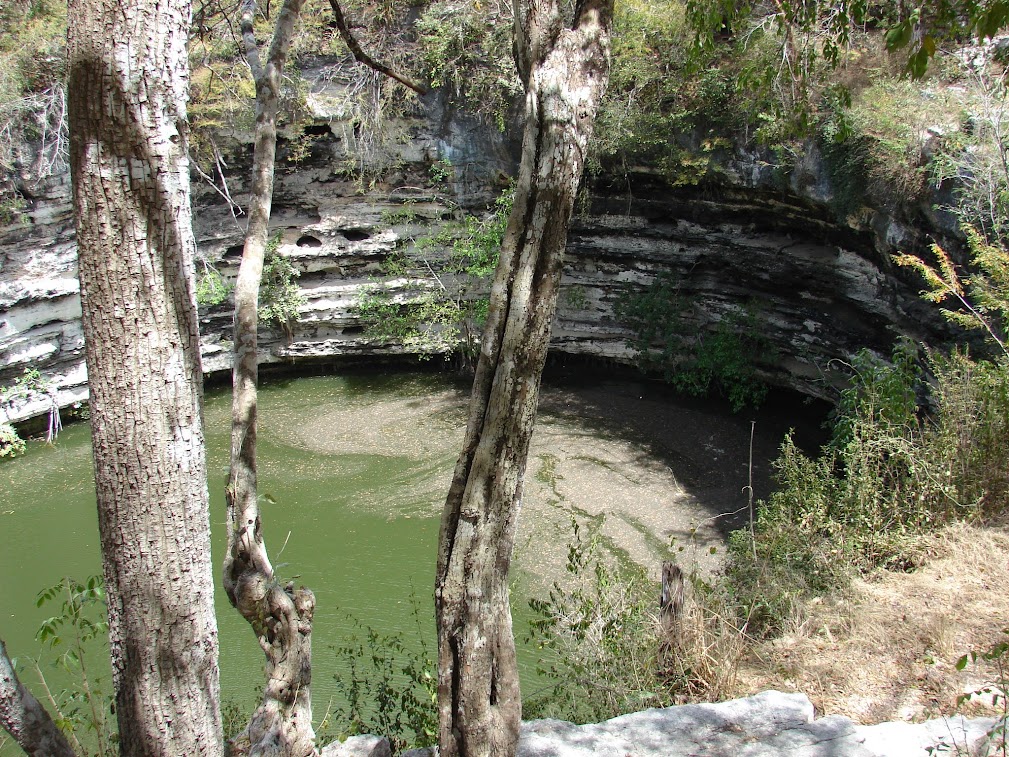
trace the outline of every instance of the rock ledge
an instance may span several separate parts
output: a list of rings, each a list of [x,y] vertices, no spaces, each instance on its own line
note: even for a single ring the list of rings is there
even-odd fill
[[[997,722],[992,718],[969,719],[959,716],[920,723],[891,722],[863,727],[840,715],[815,718],[813,705],[804,694],[767,691],[750,697],[714,704],[695,704],[631,713],[598,724],[576,725],[555,719],[524,722],[517,757],[750,757],[929,757],[936,754],[987,755],[995,753],[987,735]],[[379,746],[374,736],[361,741],[364,751],[357,751],[349,739],[343,746],[329,745],[322,754],[343,757],[377,757],[388,755],[388,741]],[[433,757],[437,752],[432,749],[418,749],[403,753],[403,757]]]

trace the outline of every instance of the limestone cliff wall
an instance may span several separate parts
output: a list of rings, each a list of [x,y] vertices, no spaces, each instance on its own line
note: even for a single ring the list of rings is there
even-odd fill
[[[814,149],[786,176],[761,154],[741,149],[722,157],[717,179],[702,186],[672,187],[645,169],[632,169],[617,180],[597,182],[572,229],[553,343],[554,351],[632,362],[627,330],[613,318],[613,303],[625,288],[644,287],[662,272],[671,272],[692,301],[683,328],[697,331],[746,306],[757,315],[772,347],[760,371],[769,382],[823,398],[831,396],[836,364],[864,345],[884,352],[897,334],[933,339],[944,336],[942,322],[917,298],[915,281],[889,263],[893,251],[921,251],[930,237],[950,234],[940,218],[924,209],[896,212],[865,208],[857,217],[839,220],[832,206],[831,189]],[[401,347],[367,340],[353,310],[358,293],[382,275],[381,262],[469,209],[485,206],[515,170],[514,131],[503,134],[452,109],[439,92],[426,97],[409,116],[387,125],[381,135],[363,134],[359,123],[344,114],[341,88],[322,68],[307,75],[313,81],[307,158],[279,165],[272,227],[281,236],[280,249],[297,267],[306,301],[292,334],[263,329],[261,361],[293,363],[401,353]],[[65,174],[36,189],[21,222],[0,228],[0,385],[8,385],[30,365],[57,383],[62,405],[85,400],[86,390],[69,180]],[[235,276],[241,252],[242,224],[216,190],[194,179],[195,228],[202,256],[227,277]],[[231,316],[227,304],[201,312],[205,369],[212,373],[229,369]],[[241,202],[252,135],[225,133],[231,195]],[[16,420],[44,411],[42,403],[7,410]],[[393,283],[406,294],[424,283],[405,279]],[[282,159],[295,143],[281,141]]]

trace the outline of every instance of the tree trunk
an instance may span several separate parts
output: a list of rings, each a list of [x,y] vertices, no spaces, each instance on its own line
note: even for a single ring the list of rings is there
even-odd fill
[[[7,654],[4,642],[0,639],[0,724],[14,739],[24,752],[32,757],[77,757],[61,731],[57,727],[48,713],[40,703],[21,683]]]
[[[194,286],[195,243],[191,227],[186,103],[188,82],[187,35],[191,10],[188,0],[70,0],[68,38],[70,149],[100,534],[109,610],[111,653],[121,752],[125,755],[219,755],[223,752],[202,410],[202,379]]]
[[[508,578],[528,450],[536,413],[540,383],[556,301],[567,231],[596,111],[608,75],[608,35],[613,0],[580,0],[572,27],[564,29],[560,0],[516,0],[516,60],[526,91],[526,123],[516,196],[491,293],[490,307],[475,378],[464,445],[447,499],[441,525],[436,584],[436,611],[438,627],[440,744],[442,757],[515,754],[521,718],[521,707],[509,602]]]
[[[276,124],[283,66],[302,0],[287,0],[282,7],[265,67],[261,65],[253,30],[255,0],[246,0],[242,7],[242,31],[246,55],[256,81],[257,101],[256,130],[248,228],[235,294],[231,465],[226,493],[229,530],[223,582],[230,601],[250,623],[266,656],[266,684],[261,702],[244,733],[232,745],[233,754],[304,756],[316,754],[310,695],[311,671],[311,630],[315,601],[312,591],[279,584],[266,550],[258,504],[256,448],[257,437],[258,331],[258,301],[272,202],[277,133]]]

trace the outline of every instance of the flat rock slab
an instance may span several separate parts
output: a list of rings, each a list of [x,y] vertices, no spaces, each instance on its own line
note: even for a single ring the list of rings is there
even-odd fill
[[[556,720],[531,721],[524,723],[517,757],[713,757],[727,755],[738,757],[923,757],[938,753],[985,754],[988,730],[995,724],[993,719],[968,720],[959,716],[920,724],[890,723],[863,727],[842,716],[829,716],[814,720],[814,707],[805,695],[768,691],[751,697],[715,704],[700,704],[648,710],[618,717],[602,723],[579,726]]]
[[[996,754],[987,734],[997,722],[992,718],[967,719],[959,716],[916,724],[899,722],[862,726],[841,715],[815,719],[813,705],[804,694],[767,691],[751,697],[713,704],[695,704],[630,713],[598,724],[577,725],[559,720],[524,721],[517,757],[931,757],[944,754],[981,757]],[[436,757],[437,749],[418,749],[403,753],[402,757]]]

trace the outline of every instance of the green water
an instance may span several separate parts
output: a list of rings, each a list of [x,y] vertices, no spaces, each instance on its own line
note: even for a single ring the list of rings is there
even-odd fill
[[[410,612],[414,596],[426,611],[421,624],[433,644],[432,586],[440,506],[461,437],[465,388],[442,376],[409,374],[387,376],[363,375],[285,380],[266,385],[260,393],[260,491],[270,499],[263,505],[266,540],[281,580],[293,579],[315,590],[317,601],[313,640],[313,700],[319,713],[336,694],[334,678],[341,664],[333,650],[355,631],[355,620],[387,633],[399,629],[415,635],[417,625]],[[101,572],[88,426],[80,423],[66,428],[54,447],[35,442],[24,457],[0,465],[0,633],[12,656],[38,654],[34,633],[53,608],[34,606],[37,591],[67,576],[81,578]],[[218,584],[217,606],[220,629],[222,688],[226,696],[244,703],[253,700],[262,684],[262,654],[248,626],[229,605]],[[223,488],[228,463],[230,392],[209,392],[206,410],[214,563],[221,565],[225,536]]]
[[[462,438],[468,387],[442,374],[358,374],[270,381],[260,392],[260,488],[267,545],[281,580],[294,580],[315,590],[317,601],[313,638],[313,706],[318,719],[340,695],[335,677],[348,667],[336,651],[367,625],[386,635],[401,630],[416,650],[421,634],[434,649],[432,586],[439,515]],[[586,375],[545,388],[530,453],[514,570],[513,606],[524,690],[535,689],[536,650],[521,646],[528,620],[526,594],[544,595],[552,579],[563,580],[574,518],[616,555],[633,559],[654,573],[678,543],[677,559],[702,570],[723,547],[722,517],[745,506],[744,486],[749,479],[748,455],[752,445],[756,496],[767,497],[770,467],[785,429],[798,424],[793,402],[749,416],[727,414],[723,404],[678,400],[656,385]],[[101,572],[88,426],[79,423],[64,430],[55,447],[33,442],[24,457],[0,463],[0,630],[12,657],[38,655],[35,630],[56,608],[34,606],[37,592],[67,576],[79,579]],[[262,654],[251,631],[217,587],[224,699],[250,706],[262,685]],[[220,567],[225,545],[223,485],[228,467],[230,392],[208,392],[206,410],[214,562]],[[49,671],[54,690],[67,682]]]

